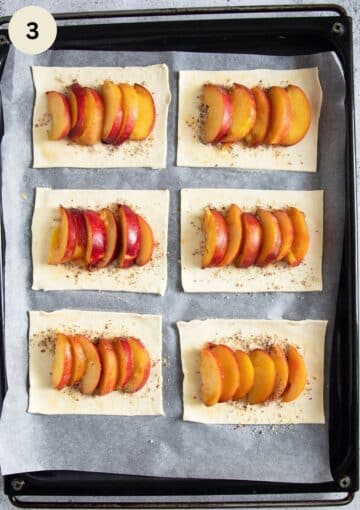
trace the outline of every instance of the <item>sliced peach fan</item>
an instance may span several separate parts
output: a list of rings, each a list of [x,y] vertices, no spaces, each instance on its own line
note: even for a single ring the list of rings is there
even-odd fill
[[[103,396],[115,390],[119,390],[129,393],[134,393],[142,389],[147,382],[151,371],[151,360],[147,349],[139,339],[131,337],[125,338],[114,338],[110,339],[102,338],[96,343],[81,334],[71,335],[66,335],[62,333],[57,333],[55,343],[55,353],[52,365],[51,384],[56,390],[61,390],[67,386],[77,385],[80,392],[85,395],[94,395]]]
[[[127,268],[135,263],[139,266],[144,266],[151,260],[155,244],[153,233],[151,227],[144,218],[138,215],[129,207],[124,205],[118,207],[119,221],[114,212],[109,207],[98,211],[59,207],[60,223],[52,230],[48,254],[48,264],[57,264],[70,262],[80,267],[93,269],[98,268],[106,268],[118,257],[118,267]]]
[[[236,401],[244,399],[251,405],[280,400],[285,403],[295,400],[303,392],[306,381],[306,371],[303,358],[294,346],[289,346],[286,355],[283,347],[276,343],[269,347],[269,351],[258,348],[247,353],[242,350],[233,350],[228,345],[208,343],[201,349],[199,366],[201,387],[201,400],[207,406],[212,406],[218,403]]]
[[[48,134],[49,140],[61,140],[68,136],[75,143],[81,145],[94,145],[101,142],[118,146],[128,140],[143,141],[152,133],[156,119],[156,110],[152,94],[145,86],[138,84],[133,85],[126,83],[116,84],[110,80],[105,80],[99,90],[91,87],[83,87],[76,82],[66,88],[66,94],[56,91],[50,91],[46,92],[47,98],[48,112],[52,120],[51,128]]]

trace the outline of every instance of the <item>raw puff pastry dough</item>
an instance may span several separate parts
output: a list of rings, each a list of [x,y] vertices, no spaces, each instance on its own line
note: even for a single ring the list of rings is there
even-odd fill
[[[324,346],[327,321],[290,321],[210,319],[202,321],[178,322],[181,350],[182,368],[184,376],[183,389],[184,420],[205,423],[230,424],[276,424],[325,423],[323,397],[324,379]],[[304,391],[297,400],[287,404],[282,404],[278,401],[259,405],[247,405],[244,400],[237,403],[223,403],[210,407],[205,406],[200,399],[199,353],[202,347],[208,342],[225,343],[234,349],[250,350],[262,346],[258,339],[263,339],[267,342],[276,342],[288,344],[296,344],[304,358],[307,372],[307,384]]]
[[[179,81],[179,102],[177,162],[178,166],[199,167],[232,167],[244,169],[261,169],[315,172],[317,167],[318,126],[322,100],[322,92],[317,67],[304,69],[286,70],[259,69],[255,70],[219,71],[210,70],[206,71],[181,71]],[[233,144],[230,148],[225,149],[215,145],[201,143],[199,136],[199,118],[201,91],[203,84],[210,83],[222,85],[227,87],[231,86],[235,81],[250,88],[260,84],[263,88],[275,85],[286,86],[290,84],[298,85],[305,91],[311,106],[312,119],[310,129],[302,141],[291,147],[274,147],[260,146],[256,148],[248,148],[241,143]]]
[[[323,191],[256,190],[238,189],[182,189],[181,194],[181,252],[182,284],[185,292],[259,292],[282,291],[309,291],[322,290],[323,217]],[[295,206],[304,211],[310,235],[310,248],[303,262],[297,267],[292,268],[282,262],[262,268],[252,266],[246,269],[237,268],[232,265],[221,268],[201,269],[202,245],[204,237],[201,225],[204,208],[210,206],[219,209],[223,207],[229,207],[233,202],[245,211],[254,212],[258,206],[269,208],[283,208],[289,206]]]
[[[169,192],[165,190],[55,190],[47,188],[37,188],[32,227],[33,290],[78,290],[87,289],[138,292],[159,294],[163,295],[166,289],[167,281],[167,236],[168,226]],[[152,259],[149,263],[141,267],[135,265],[128,269],[120,269],[113,264],[107,268],[91,271],[69,264],[51,265],[47,264],[47,253],[49,245],[51,231],[58,216],[58,206],[88,208],[97,210],[118,203],[124,203],[132,207],[148,221],[154,231],[155,247]]]
[[[168,67],[164,64],[150,66],[140,67],[51,67],[32,66],[32,70],[36,94],[33,118],[33,140],[34,168],[64,167],[93,168],[142,167],[166,168],[167,140],[167,124],[168,108],[171,98],[169,84]],[[138,142],[134,141],[116,147],[100,143],[90,147],[76,145],[67,139],[59,141],[51,141],[47,140],[48,120],[46,98],[46,91],[53,90],[61,92],[65,92],[65,87],[77,80],[81,85],[95,88],[100,87],[105,80],[111,80],[115,82],[141,83],[148,88],[153,95],[156,111],[156,118],[154,130],[147,140]]]
[[[29,379],[30,383],[28,412],[44,414],[92,414],[115,415],[163,415],[162,392],[162,317],[155,315],[140,315],[128,313],[85,311],[81,310],[61,310],[50,313],[39,311],[29,311],[30,322],[29,337]],[[140,390],[132,395],[116,391],[104,396],[90,396],[82,395],[77,389],[69,388],[59,391],[52,388],[50,376],[53,355],[50,350],[56,330],[68,334],[80,333],[86,335],[90,338],[103,335],[107,338],[122,336],[133,336],[139,338],[144,344],[148,350],[152,364],[150,375],[146,385]]]

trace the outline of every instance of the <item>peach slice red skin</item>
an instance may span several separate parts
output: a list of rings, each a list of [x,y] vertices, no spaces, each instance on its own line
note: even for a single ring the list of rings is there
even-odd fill
[[[118,209],[119,211],[119,220],[121,242],[121,246],[118,261],[118,266],[122,268],[127,268],[134,264],[135,261],[140,249],[141,235],[137,214],[129,207],[125,205],[119,205]]]
[[[283,87],[275,86],[270,88],[267,92],[271,105],[271,111],[270,124],[266,138],[265,143],[272,145],[281,144],[283,139],[287,134],[290,128],[291,118],[292,115],[290,99],[287,92]]]
[[[138,116],[138,112],[139,102],[137,93],[134,87],[126,83],[120,83],[119,85],[121,92],[123,117],[120,129],[118,134],[113,144],[115,145],[119,145],[129,139],[132,132],[135,126]]]
[[[199,367],[201,383],[201,399],[205,406],[212,406],[218,403],[222,392],[223,380],[219,364],[217,359],[212,352],[211,348],[207,346],[200,351],[200,365]]]
[[[143,266],[147,264],[151,259],[153,254],[154,248],[154,239],[153,232],[150,226],[146,220],[141,216],[137,214],[140,233],[140,245],[138,254],[135,261],[137,266]]]
[[[69,133],[71,125],[71,114],[69,102],[67,97],[63,94],[59,92],[53,91],[49,91],[46,93],[47,97],[47,101],[48,111],[52,119],[52,123],[50,131],[48,133],[48,139],[54,141],[64,139]]]
[[[226,222],[224,216],[219,211],[207,207],[204,212],[203,221],[203,229],[205,236],[205,246],[202,259],[202,268],[217,266],[222,260],[227,250],[228,244],[228,231]]]
[[[52,365],[52,370],[51,379],[52,385],[55,389],[60,390],[67,386],[69,382],[71,377],[72,367],[72,358],[71,345],[67,336],[60,333],[56,334],[55,353]]]
[[[206,118],[203,125],[202,140],[205,143],[216,143],[222,140],[230,127],[232,118],[232,106],[231,99],[227,91],[223,87],[211,84],[205,84],[203,87],[202,101],[205,108],[207,108]]]
[[[54,228],[51,234],[50,245],[48,253],[48,264],[58,264],[70,261],[73,255],[76,244],[76,229],[74,217],[70,209],[68,209],[60,205],[59,207],[60,219],[60,224]]]
[[[108,208],[104,208],[98,212],[100,217],[104,224],[106,233],[106,242],[104,255],[102,259],[97,263],[97,268],[103,268],[108,266],[116,257],[118,252],[120,235],[119,234],[119,227],[115,216],[113,212]]]
[[[262,224],[262,245],[259,253],[256,259],[256,265],[263,267],[275,261],[279,252],[281,244],[281,233],[277,217],[272,212],[259,207],[256,213]]]
[[[139,84],[134,84],[135,90],[138,96],[138,116],[136,122],[132,131],[130,135],[130,140],[144,140],[150,135],[153,130],[155,123],[156,114],[156,110],[154,102],[153,97],[150,91],[143,86]]]
[[[101,141],[104,116],[104,109],[102,97],[95,89],[88,87],[84,87],[85,93],[85,110],[84,129],[80,135],[72,138],[74,142],[80,145],[94,145]]]
[[[87,234],[87,246],[85,258],[86,263],[90,266],[94,266],[104,257],[106,246],[106,231],[105,226],[102,220],[97,212],[91,210],[87,210],[83,212],[86,226]]]
[[[132,350],[133,356],[133,370],[131,375],[127,383],[123,386],[122,390],[129,393],[133,393],[138,391],[143,388],[147,381],[150,375],[151,363],[149,354],[146,348],[140,340],[132,337],[128,337],[127,341],[129,345]]]
[[[227,266],[233,262],[236,258],[239,252],[241,244],[242,238],[242,223],[241,218],[242,212],[238,206],[234,204],[232,204],[227,212],[226,216],[226,220],[228,235],[228,246],[225,254],[221,261],[216,265],[219,267]]]
[[[215,356],[219,365],[222,377],[222,389],[219,402],[225,402],[232,399],[240,383],[240,378],[239,367],[234,352],[228,346],[221,344],[217,345],[210,345],[212,354]]]
[[[118,366],[117,357],[114,350],[113,346],[113,342],[110,340],[101,338],[97,344],[97,348],[101,361],[102,368],[100,380],[97,389],[97,395],[102,396],[111,392],[115,389],[118,378]]]
[[[250,213],[242,213],[242,240],[239,255],[235,262],[236,266],[242,268],[247,268],[254,264],[257,257],[260,251],[262,242],[262,227],[260,221],[256,217],[256,216]]]
[[[78,383],[84,375],[86,367],[86,357],[83,349],[76,335],[70,336],[68,338],[71,345],[72,357],[72,367],[71,376],[68,384],[71,386]]]
[[[68,136],[72,139],[77,137],[81,135],[85,128],[85,108],[86,102],[85,98],[86,94],[85,89],[77,83],[73,83],[70,87],[67,88],[71,113],[71,128]]]
[[[116,389],[120,390],[127,384],[132,374],[134,366],[134,361],[133,352],[126,338],[117,338],[114,342],[114,347],[117,358],[118,364],[118,379],[116,385]]]
[[[87,241],[87,234],[85,221],[83,211],[79,209],[72,208],[71,211],[74,219],[76,235],[76,243],[74,251],[71,259],[73,262],[77,262],[84,261],[86,251]]]
[[[115,141],[121,126],[123,117],[121,89],[114,83],[109,80],[105,80],[102,86],[101,90],[104,106],[104,121],[102,133],[102,143],[111,144]]]
[[[254,96],[251,90],[242,85],[235,83],[230,90],[230,96],[232,104],[232,121],[230,126],[225,135],[221,140],[222,143],[233,143],[241,140],[250,133],[255,123],[257,114],[256,109],[256,104]]]
[[[254,125],[252,129],[249,134],[245,138],[246,144],[250,147],[256,147],[263,143],[267,135],[270,124],[271,105],[268,97],[266,93],[262,88],[258,87],[251,88],[256,104],[256,120]]]

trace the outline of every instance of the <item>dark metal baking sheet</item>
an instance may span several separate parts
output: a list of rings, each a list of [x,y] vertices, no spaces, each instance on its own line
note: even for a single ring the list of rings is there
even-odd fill
[[[330,461],[334,481],[326,484],[296,484],[260,483],[252,481],[180,480],[65,472],[53,472],[24,474],[5,477],[5,492],[12,497],[18,494],[36,495],[77,494],[136,495],[165,494],[287,494],[347,492],[347,499],[358,487],[358,452],[357,333],[357,306],[356,207],[354,171],[353,95],[351,21],[348,17],[327,17],[267,19],[212,20],[147,22],[136,26],[136,31],[128,24],[106,24],[81,27],[67,26],[59,29],[56,49],[83,49],[182,50],[248,53],[295,54],[334,50],[340,58],[346,79],[347,93],[346,111],[347,117],[347,154],[345,178],[346,188],[346,224],[342,265],[331,366],[330,413]],[[1,63],[6,56],[8,47],[6,43],[0,49]],[[15,485],[14,480],[25,482]],[[5,30],[0,35],[7,36]]]

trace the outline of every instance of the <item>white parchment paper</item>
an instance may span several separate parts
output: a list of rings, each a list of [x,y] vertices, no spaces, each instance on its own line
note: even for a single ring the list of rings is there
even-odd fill
[[[5,119],[5,134],[2,145],[3,196],[6,245],[6,361],[9,388],[0,425],[0,461],[3,474],[44,469],[66,469],[166,476],[317,482],[330,480],[327,425],[271,426],[237,426],[196,424],[182,421],[181,374],[178,338],[174,322],[208,318],[317,319],[329,320],[326,348],[325,380],[329,381],[329,362],[343,235],[344,209],[344,142],[345,133],[344,80],[337,59],[331,54],[290,57],[173,53],[121,53],[57,51],[34,57],[10,53],[1,86]],[[272,189],[325,189],[323,292],[265,294],[186,294],[181,291],[179,257],[179,189],[190,187]],[[207,69],[211,66],[215,69],[297,68],[318,66],[324,96],[320,121],[318,171],[310,175],[296,172],[216,170],[175,167],[177,90],[177,72],[181,69]],[[117,66],[154,64],[161,62],[169,66],[173,99],[169,113],[167,170],[150,172],[142,168],[110,172],[94,170],[61,169],[31,170],[31,128],[34,93],[31,78],[30,65],[78,66],[83,65]],[[30,228],[35,186],[82,188],[170,189],[168,288],[165,296],[88,291],[70,292],[49,292],[31,291],[31,249]],[[165,417],[63,416],[27,415],[28,395],[27,310],[51,311],[60,308],[125,311],[164,315],[163,357],[163,389]],[[325,409],[327,414],[327,384],[325,384]]]

